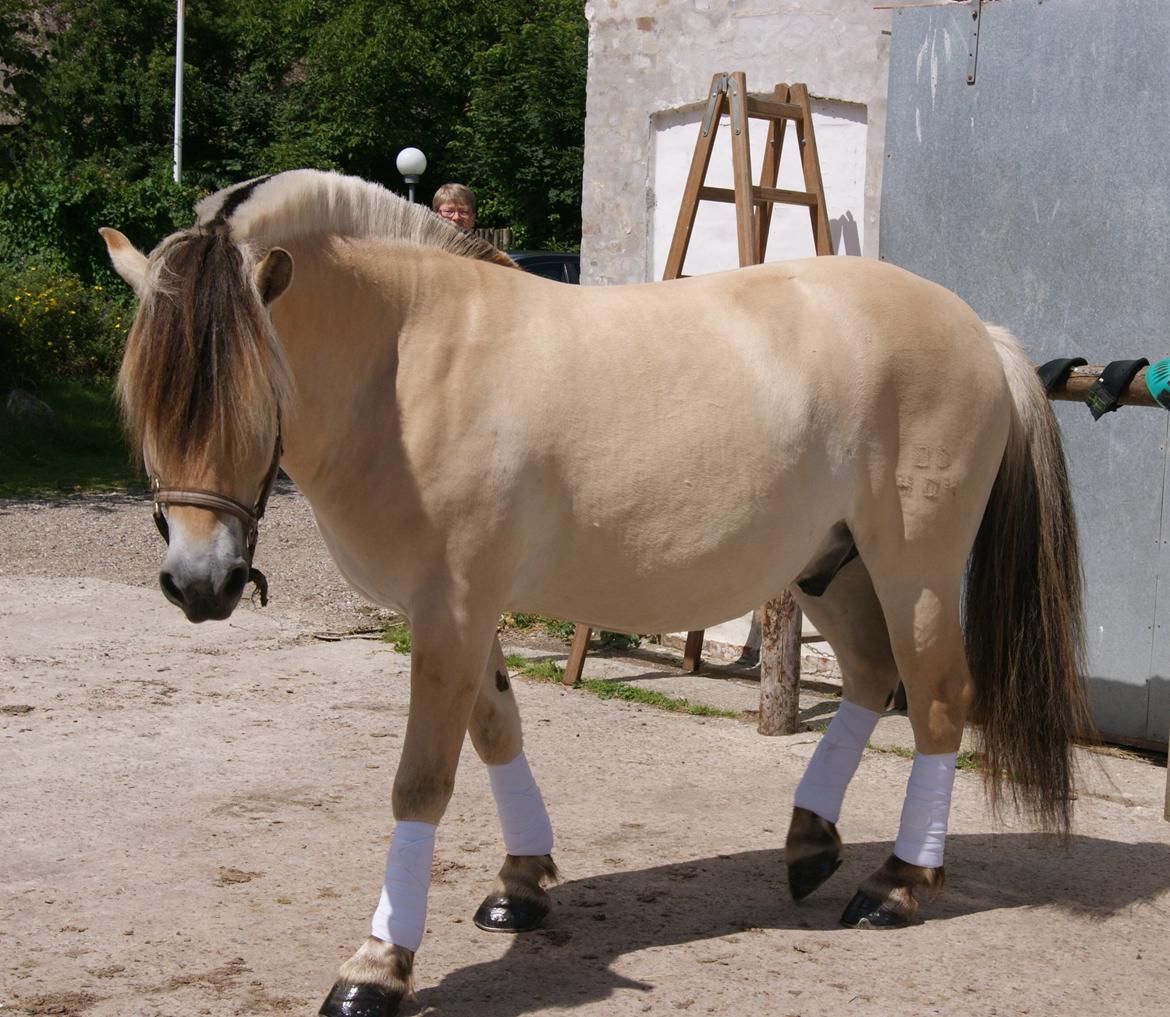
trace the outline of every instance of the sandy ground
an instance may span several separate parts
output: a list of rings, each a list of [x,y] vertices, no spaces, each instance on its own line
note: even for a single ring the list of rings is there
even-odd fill
[[[48,503],[0,502],[0,1014],[168,1017],[315,1013],[340,963],[364,936],[377,894],[390,823],[388,797],[407,709],[407,659],[371,639],[331,637],[370,625],[376,614],[345,590],[319,544],[303,502],[287,488],[275,497],[257,560],[273,584],[270,607],[241,609],[228,624],[190,626],[153,585],[161,548],[140,498],[90,498]],[[787,898],[782,848],[793,788],[818,736],[760,737],[749,722],[667,714],[545,684],[518,682],[529,755],[553,816],[562,877],[546,929],[520,938],[480,933],[469,920],[503,857],[486,778],[469,748],[438,843],[427,935],[416,964],[418,996],[403,1012],[494,1017],[748,1012],[760,1015],[1152,1015],[1170,1012],[1170,825],[1161,820],[1166,769],[1136,758],[1088,756],[1075,836],[1067,847],[987,813],[977,775],[958,774],[943,898],[924,908],[925,924],[892,934],[838,928],[837,917],[856,885],[890,851],[910,762],[892,751],[869,751],[851,789],[841,827],[848,844],[845,865],[829,884],[799,906]],[[587,673],[621,676],[664,691],[745,709],[756,702],[751,682],[688,678],[660,664],[590,657]],[[874,745],[906,745],[904,719],[883,720]],[[807,694],[803,719],[822,723],[833,711],[832,697]]]

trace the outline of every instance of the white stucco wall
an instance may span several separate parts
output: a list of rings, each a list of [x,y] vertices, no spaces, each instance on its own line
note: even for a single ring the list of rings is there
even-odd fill
[[[874,0],[791,0],[777,4],[748,0],[594,0],[585,4],[590,33],[583,201],[582,275],[587,284],[611,284],[659,278],[711,78],[717,72],[745,71],[749,91],[766,95],[778,81],[807,83],[814,100],[814,121],[836,246],[875,257],[884,134],[889,12],[874,10]],[[686,267],[687,274],[735,267],[734,210],[703,204]],[[809,232],[804,209],[783,209],[773,227],[769,258],[810,254],[812,248],[798,249]],[[730,180],[730,151],[717,145],[708,181],[718,186]],[[753,175],[757,178],[762,143],[753,136]],[[781,178],[796,187],[795,158]],[[702,262],[691,261],[702,247]]]

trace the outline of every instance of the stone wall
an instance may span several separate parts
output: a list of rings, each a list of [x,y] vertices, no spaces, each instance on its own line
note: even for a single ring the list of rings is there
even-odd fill
[[[653,119],[667,112],[701,108],[713,73],[744,70],[751,92],[768,93],[777,81],[806,82],[813,97],[864,106],[866,124],[864,238],[861,253],[876,257],[887,82],[889,11],[874,10],[874,0],[792,0],[780,3],[734,0],[592,0],[585,5],[590,28],[583,204],[582,282],[608,285],[652,279],[651,225],[656,202]],[[685,179],[688,167],[685,162],[675,170]]]

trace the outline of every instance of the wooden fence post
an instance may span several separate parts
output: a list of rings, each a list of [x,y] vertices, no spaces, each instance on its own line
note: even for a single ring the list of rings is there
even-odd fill
[[[762,735],[784,735],[796,733],[799,705],[799,692],[802,616],[790,592],[786,591],[764,606],[761,630],[760,665],[760,704],[758,730]]]

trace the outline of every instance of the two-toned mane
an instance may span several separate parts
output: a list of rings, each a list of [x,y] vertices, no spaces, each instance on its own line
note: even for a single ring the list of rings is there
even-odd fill
[[[422,206],[410,203],[378,186],[356,178],[314,171],[294,171],[241,183],[204,199],[196,208],[196,224],[165,239],[151,254],[150,267],[140,285],[141,306],[129,335],[118,386],[130,438],[140,451],[148,433],[161,460],[191,446],[230,451],[228,435],[249,439],[264,431],[289,401],[293,383],[265,307],[270,282],[253,277],[269,249],[297,239],[333,235],[357,238],[372,237],[510,265],[511,261],[487,241],[453,227]]]
[[[222,225],[236,242],[267,247],[288,243],[294,240],[332,234],[354,238],[377,238],[445,251],[456,255],[511,265],[510,259],[482,237],[453,227],[421,205],[409,202],[378,185],[357,178],[312,170],[296,170],[240,183],[205,198],[196,207],[196,229],[207,230]]]
[[[230,616],[250,576],[258,523],[278,462],[308,500],[337,567],[366,598],[404,613],[412,626],[411,705],[391,801],[396,822],[379,899],[350,903],[374,908],[370,936],[347,962],[320,1012],[328,1017],[387,1017],[398,1012],[424,932],[431,859],[465,735],[486,766],[497,803],[505,857],[496,886],[474,917],[481,929],[517,934],[539,926],[551,906],[553,827],[523,749],[520,717],[495,629],[502,612],[531,611],[618,631],[694,631],[751,609],[786,589],[836,650],[845,696],[795,792],[785,857],[792,896],[805,899],[840,866],[839,810],[871,730],[901,681],[917,748],[893,853],[856,891],[840,919],[854,928],[903,926],[916,917],[918,890],[940,888],[956,753],[968,718],[982,725],[993,796],[1010,773],[1012,797],[1044,825],[1067,830],[1073,789],[1070,741],[1086,724],[1079,674],[1081,639],[1079,557],[1058,432],[1044,392],[1018,343],[943,289],[882,262],[833,256],[665,283],[620,287],[572,287],[517,272],[505,255],[371,183],[304,169],[244,183],[203,200],[193,224],[143,256],[116,230],[103,231],[114,264],[141,299],[119,380],[128,426],[151,471],[159,526],[169,540],[159,582],[193,622]]]

